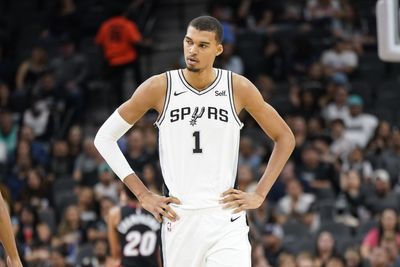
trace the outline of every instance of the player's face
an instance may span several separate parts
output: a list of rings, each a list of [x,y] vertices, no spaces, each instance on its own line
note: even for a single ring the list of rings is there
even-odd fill
[[[215,32],[205,31],[200,31],[193,27],[189,26],[183,43],[184,47],[184,55],[187,68],[189,71],[198,72],[206,68],[212,67],[216,56],[222,53],[223,49],[221,44],[217,42]]]

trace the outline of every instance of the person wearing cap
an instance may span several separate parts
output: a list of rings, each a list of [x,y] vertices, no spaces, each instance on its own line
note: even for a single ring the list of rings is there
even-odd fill
[[[391,186],[390,179],[389,175],[387,171],[383,169],[377,169],[372,176],[373,190],[369,195],[369,196],[366,200],[366,206],[375,214],[381,212],[386,208],[391,208],[395,210],[400,210],[400,203],[397,194],[391,190]]]
[[[366,146],[368,142],[373,135],[376,128],[378,124],[378,120],[375,116],[363,112],[363,99],[358,95],[350,95],[347,100],[348,108],[349,106],[350,116],[345,119],[345,123],[346,127],[345,136],[350,139],[353,143],[362,148]]]
[[[333,91],[332,96],[334,101],[323,108],[322,113],[325,120],[330,121],[337,119],[341,119],[343,120],[347,119],[350,115],[349,109],[347,103],[348,93],[348,89],[349,83],[346,75],[342,73],[336,73],[331,77],[330,82],[333,86],[331,90]]]

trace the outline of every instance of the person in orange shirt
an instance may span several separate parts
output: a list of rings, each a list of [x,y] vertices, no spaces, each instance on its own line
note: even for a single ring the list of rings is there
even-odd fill
[[[110,81],[112,86],[116,93],[118,102],[123,101],[123,85],[124,75],[127,69],[133,69],[134,71],[136,82],[138,84],[142,82],[141,78],[140,67],[138,60],[138,52],[135,46],[139,44],[142,40],[142,36],[135,22],[130,20],[125,17],[125,14],[121,14],[110,18],[102,23],[96,35],[96,43],[102,47],[105,58],[108,63],[106,77]]]

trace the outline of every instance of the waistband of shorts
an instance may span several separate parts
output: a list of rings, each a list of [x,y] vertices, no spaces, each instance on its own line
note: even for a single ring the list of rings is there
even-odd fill
[[[184,215],[199,214],[231,214],[233,213],[233,209],[224,209],[221,205],[215,206],[206,207],[198,208],[186,208],[186,207],[174,204],[170,204],[171,208],[179,213],[186,214]]]

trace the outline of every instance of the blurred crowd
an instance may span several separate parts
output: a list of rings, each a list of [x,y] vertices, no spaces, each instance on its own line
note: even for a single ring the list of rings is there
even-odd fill
[[[378,90],[386,80],[397,78],[391,66],[369,60],[377,56],[374,8],[375,0],[240,0],[230,1],[218,0],[207,3],[207,12],[221,21],[224,27],[224,53],[217,59],[216,66],[243,74],[256,84],[265,99],[279,111],[293,131],[296,139],[296,149],[264,203],[259,209],[248,212],[254,267],[400,267],[400,136],[397,117],[377,112],[391,108],[390,99],[398,100],[398,94],[388,88],[384,102]],[[126,0],[112,6],[106,1],[57,0],[43,16],[28,55],[22,59],[13,46],[13,20],[0,19],[0,190],[9,203],[19,249],[26,266],[45,267],[84,266],[105,266],[108,256],[106,219],[109,209],[118,203],[121,184],[93,146],[93,136],[99,125],[92,120],[90,110],[98,108],[97,96],[90,91],[91,84],[106,84],[111,90],[109,112],[124,100],[123,89],[127,71],[132,69],[136,85],[146,78],[141,72],[140,59],[142,51],[151,45],[151,36],[145,34],[142,14],[150,1],[155,9],[159,1]],[[153,125],[157,114],[151,112],[142,119],[118,143],[131,166],[151,190],[160,193],[163,182],[159,164],[157,130]],[[242,112],[239,116],[244,123],[241,139],[237,183],[239,189],[251,191],[264,171],[273,145],[249,115]],[[84,49],[87,41],[102,52],[101,70],[90,52]],[[2,1],[1,9],[11,13],[14,1]],[[47,1],[34,1],[38,12],[43,9]],[[178,57],[171,67],[184,67]]]

